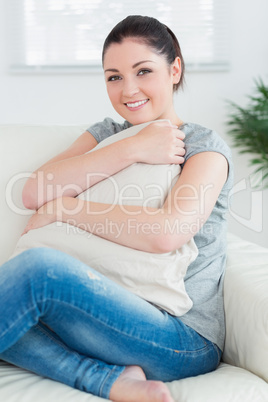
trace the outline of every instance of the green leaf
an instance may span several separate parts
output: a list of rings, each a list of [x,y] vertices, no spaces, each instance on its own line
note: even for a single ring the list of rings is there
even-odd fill
[[[268,169],[268,87],[260,78],[255,80],[255,88],[254,93],[248,96],[248,103],[247,107],[243,107],[231,101],[227,101],[230,110],[229,117],[227,124],[229,128],[228,133],[232,138],[233,146],[239,148],[239,153],[244,154],[248,153],[254,157],[248,161],[252,166],[260,165],[258,171],[262,169],[266,172]],[[263,176],[266,180],[263,186],[268,187],[267,173]]]

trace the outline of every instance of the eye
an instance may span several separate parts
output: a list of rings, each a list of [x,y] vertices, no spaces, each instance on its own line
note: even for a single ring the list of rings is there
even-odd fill
[[[108,81],[116,81],[121,79],[121,77],[117,75],[112,75],[114,76],[110,76],[108,79]]]
[[[142,69],[140,71],[139,69],[138,75],[140,76],[144,76],[142,75],[148,74],[152,72],[150,69]]]

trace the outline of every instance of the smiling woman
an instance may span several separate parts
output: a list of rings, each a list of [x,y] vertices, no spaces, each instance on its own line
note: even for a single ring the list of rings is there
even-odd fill
[[[120,402],[175,402],[164,382],[207,373],[217,368],[223,350],[225,329],[223,302],[223,280],[226,256],[226,213],[228,205],[228,193],[232,185],[232,166],[230,150],[217,133],[199,125],[182,121],[174,107],[172,94],[183,84],[184,64],[177,38],[167,26],[150,17],[132,15],[117,24],[108,36],[103,47],[103,65],[108,95],[114,108],[125,120],[122,124],[109,118],[93,125],[76,140],[72,146],[36,170],[28,180],[23,190],[23,200],[27,207],[36,210],[25,229],[27,233],[56,222],[60,225],[68,219],[72,226],[84,226],[89,233],[103,238],[112,247],[116,245],[144,254],[154,269],[148,275],[148,263],[141,264],[141,270],[156,282],[155,297],[157,301],[163,284],[154,274],[161,264],[153,263],[154,252],[161,261],[170,253],[177,255],[179,249],[192,241],[198,247],[198,256],[187,268],[184,280],[186,294],[192,301],[192,307],[184,314],[173,314],[107,278],[81,262],[81,253],[74,258],[66,252],[44,248],[31,248],[10,259],[0,270],[0,317],[0,358],[85,391]],[[167,177],[168,190],[160,205],[150,207],[133,202],[123,208],[119,202],[112,203],[104,202],[87,200],[77,196],[108,177],[114,177],[118,172],[127,174],[128,168],[139,164],[180,166],[181,173],[174,178]],[[138,130],[134,135],[108,142],[103,148],[95,145],[127,129]],[[160,177],[145,172],[148,189],[159,188]],[[167,282],[171,280],[168,269],[179,271],[181,267],[171,263],[163,265],[161,272]],[[123,278],[127,267],[136,275],[135,258],[128,258],[121,268]],[[134,178],[127,177],[126,189],[134,185]],[[94,254],[89,247],[83,247],[83,252]],[[103,247],[99,253],[106,255],[107,248]],[[112,231],[114,227],[120,227],[120,233]],[[57,237],[57,224],[52,227]],[[106,228],[99,234],[98,227]]]
[[[177,90],[183,85],[184,77],[184,61],[178,40],[171,30],[156,20],[152,19],[145,30],[142,20],[131,21],[131,19],[126,19],[124,27],[124,31],[120,31],[116,26],[111,32],[104,42],[102,60],[106,79],[107,91],[112,104],[117,112],[132,124],[137,124],[158,119],[169,119],[172,124],[179,126],[183,123],[177,116],[174,109],[172,97],[172,92]],[[146,35],[146,29],[150,34]],[[135,23],[135,32],[133,29]]]
[[[155,50],[139,41],[135,38],[127,38],[121,43],[114,43],[107,47],[103,61],[108,95],[115,110],[128,121],[132,124],[138,124],[159,119],[169,119],[175,125],[180,126],[182,122],[176,115],[172,100],[173,87],[179,83],[182,73],[182,62],[180,57],[176,56],[170,66],[167,62],[166,58],[158,54]]]

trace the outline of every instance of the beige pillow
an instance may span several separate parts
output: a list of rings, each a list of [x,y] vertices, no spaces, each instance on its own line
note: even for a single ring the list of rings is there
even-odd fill
[[[185,290],[184,279],[189,264],[196,258],[198,253],[196,246],[193,239],[179,249],[163,254],[151,253],[129,248],[94,235],[85,230],[84,224],[77,227],[73,226],[70,220],[70,224],[58,222],[49,225],[29,232],[19,239],[13,256],[29,248],[38,247],[51,247],[65,252],[77,258],[135,294],[174,315],[180,316],[186,313],[192,306],[192,302]],[[153,165],[141,163],[136,163],[114,175],[101,181],[78,196],[83,199],[110,204],[133,205],[140,205],[152,207],[161,207],[168,193],[179,177],[180,165]],[[91,152],[119,140],[136,134],[149,123],[134,126],[119,133],[111,136],[100,143]],[[100,224],[95,227],[96,231],[113,230],[116,235],[120,233],[120,224],[111,226],[111,223],[107,221],[107,228]],[[128,222],[128,229],[133,230],[135,216],[130,216]],[[167,224],[167,230],[175,230]]]

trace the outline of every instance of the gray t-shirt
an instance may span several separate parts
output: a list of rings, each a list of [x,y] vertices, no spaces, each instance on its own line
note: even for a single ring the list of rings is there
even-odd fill
[[[229,192],[233,184],[233,167],[230,149],[224,141],[216,132],[196,124],[190,123],[185,123],[180,128],[185,134],[185,147],[186,151],[185,162],[192,156],[201,152],[211,151],[223,154],[227,160],[229,165],[228,179],[223,187],[218,199],[211,214],[201,229],[194,237],[194,239],[199,251],[198,257],[189,267],[185,279],[185,284],[187,292],[193,302],[193,306],[191,310],[184,315],[177,318],[206,338],[218,345],[223,351],[225,335],[224,310],[223,301],[223,282],[226,260],[226,233],[227,229],[226,218],[226,214],[228,207]],[[106,118],[103,122],[93,125],[87,129],[96,139],[99,142],[106,138],[131,126],[127,121],[121,124],[114,122],[111,118]],[[184,164],[181,166],[183,170]]]

